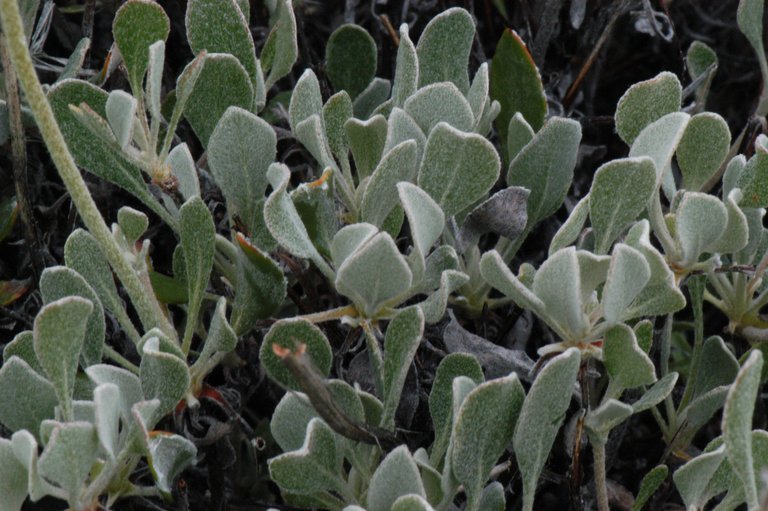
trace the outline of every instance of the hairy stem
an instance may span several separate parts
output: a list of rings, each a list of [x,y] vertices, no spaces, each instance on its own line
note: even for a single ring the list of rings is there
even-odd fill
[[[154,294],[147,292],[128,260],[124,257],[120,248],[98,210],[68,148],[38,79],[27,46],[17,0],[0,0],[0,20],[8,45],[10,57],[39,129],[61,178],[70,194],[85,225],[98,242],[109,262],[128,293],[137,311],[146,330],[157,326],[173,339],[177,338],[176,332],[168,319],[164,314]]]
[[[594,464],[594,474],[598,509],[598,511],[610,511],[606,479],[606,457],[605,444],[601,442],[593,442],[592,446],[593,450]]]

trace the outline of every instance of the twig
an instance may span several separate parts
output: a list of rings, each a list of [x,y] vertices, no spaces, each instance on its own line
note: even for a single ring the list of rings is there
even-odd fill
[[[400,40],[397,32],[393,26],[387,14],[382,14],[378,16],[382,23],[392,39],[396,47],[398,47],[400,43]]]

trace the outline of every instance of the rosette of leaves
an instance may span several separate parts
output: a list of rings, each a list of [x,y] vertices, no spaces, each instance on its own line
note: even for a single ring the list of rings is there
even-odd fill
[[[598,255],[571,247],[563,248],[551,254],[538,270],[527,264],[521,266],[519,274],[515,276],[496,251],[485,253],[481,261],[481,272],[487,281],[521,307],[533,311],[562,341],[539,348],[542,355],[565,350],[570,347],[578,347],[588,356],[600,357],[604,334],[611,328],[642,317],[668,313],[684,308],[685,299],[675,284],[673,275],[659,252],[650,244],[648,222],[641,221],[631,228],[623,242],[615,245],[610,256]]]
[[[0,486],[3,496],[3,509],[19,510],[27,498],[36,501],[47,495],[65,501],[73,509],[90,509],[105,495],[109,504],[121,497],[135,495],[170,495],[173,480],[186,467],[195,461],[196,447],[179,435],[153,430],[159,420],[175,407],[186,391],[189,379],[187,367],[177,347],[158,330],[149,333],[142,342],[142,365],[133,371],[99,363],[104,331],[104,311],[96,293],[79,274],[68,268],[58,267],[46,270],[41,283],[46,304],[36,316],[33,331],[19,333],[5,348],[0,376],[0,423],[14,434],[10,439],[0,438]],[[146,460],[156,483],[151,487],[136,485],[129,478],[142,459]]]

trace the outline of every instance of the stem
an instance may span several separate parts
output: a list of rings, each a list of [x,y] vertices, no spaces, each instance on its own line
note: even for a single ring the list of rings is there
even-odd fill
[[[358,317],[358,310],[352,305],[344,306],[326,311],[299,316],[299,318],[313,323],[318,323],[340,319],[346,316],[353,317]]]
[[[598,507],[598,511],[610,511],[609,504],[606,480],[606,460],[605,443],[601,442],[592,442],[594,465],[594,473],[597,501]]]
[[[693,396],[693,392],[698,375],[698,371],[701,360],[702,347],[704,340],[703,292],[699,292],[693,289],[689,286],[689,290],[691,295],[694,320],[694,341],[693,352],[689,372],[689,376],[686,383],[683,396],[676,410],[683,411]],[[706,287],[706,279],[701,285]]]
[[[384,399],[383,390],[384,392],[384,377],[383,373],[384,369],[384,362],[382,352],[375,334],[369,321],[365,320],[361,324],[363,330],[365,334],[371,364],[374,375],[374,380],[376,389],[380,396]]]
[[[111,359],[119,365],[138,376],[140,373],[139,368],[134,364],[124,357],[118,352],[109,346],[105,345],[103,349],[105,355]]]
[[[649,219],[653,230],[662,247],[664,252],[669,259],[676,260],[679,258],[679,254],[677,253],[675,241],[671,235],[666,224],[661,206],[660,197],[658,193],[651,201],[649,209]]]
[[[669,361],[671,350],[671,340],[674,314],[670,312],[665,319],[664,327],[662,332],[660,354],[660,372],[662,378],[668,374],[669,370]],[[676,429],[677,425],[677,418],[673,400],[671,394],[665,398],[665,407],[667,415],[668,429],[671,431]]]
[[[68,148],[38,79],[28,50],[18,6],[17,0],[0,0],[0,19],[7,42],[12,63],[15,68],[38,127],[49,151],[52,159],[86,227],[96,239],[112,267],[128,293],[146,330],[158,326],[173,339],[177,338],[176,333],[153,293],[147,292],[130,264],[123,255],[121,250],[98,210]]]

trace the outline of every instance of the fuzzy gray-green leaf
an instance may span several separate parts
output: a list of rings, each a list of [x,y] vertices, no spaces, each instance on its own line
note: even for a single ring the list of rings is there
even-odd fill
[[[450,443],[451,463],[453,474],[458,482],[464,485],[470,507],[480,499],[482,490],[494,465],[506,448],[513,436],[525,395],[523,387],[514,373],[506,377],[493,380],[479,385],[470,392],[464,400],[456,417]]]
[[[423,87],[405,101],[403,109],[414,119],[416,123],[427,136],[438,123],[444,122],[461,131],[470,132],[474,125],[474,117],[471,107],[464,96],[453,83],[442,82]]]
[[[23,360],[15,356],[7,359],[0,370],[0,423],[11,431],[28,430],[37,436],[40,423],[44,420],[54,418],[54,409],[58,402],[53,385]]]
[[[643,477],[638,490],[637,496],[633,505],[630,511],[641,511],[646,504],[668,476],[669,470],[667,466],[662,464],[657,466],[652,469]]]
[[[670,167],[672,158],[685,130],[690,117],[689,115],[681,112],[673,112],[662,117],[644,128],[633,140],[628,157],[649,156],[654,161],[656,172],[656,187],[663,185],[665,193],[669,199],[674,195],[675,187]]]
[[[230,106],[234,106],[249,110],[253,102],[254,92],[247,70],[236,58],[229,54],[217,53],[208,53],[203,59],[202,68],[191,93],[186,103],[184,114],[203,145],[207,147],[210,138],[220,119]],[[225,0],[225,4],[234,0]]]
[[[338,291],[351,299],[355,304],[360,314],[366,317],[373,318],[380,308],[396,297],[407,291],[412,283],[412,274],[404,258],[399,252],[392,238],[384,232],[380,232],[351,254],[337,270],[336,281],[336,287]]]
[[[764,2],[759,0],[740,0],[737,12],[737,22],[738,26],[741,31],[749,41],[757,54],[759,60],[764,61],[765,57],[764,53],[763,36],[763,22]]]
[[[414,494],[425,498],[425,492],[418,468],[406,446],[400,446],[387,455],[377,468],[370,480],[366,503],[368,511],[389,511],[396,500],[403,495]]]
[[[439,123],[428,137],[424,158],[418,176],[418,185],[431,196],[443,209],[447,216],[453,216],[484,197],[499,177],[500,161],[494,147],[482,136],[469,133],[464,133],[445,123]]]
[[[363,194],[361,212],[361,221],[381,227],[389,214],[399,201],[398,193],[396,185],[403,181],[409,182],[415,179],[417,171],[417,146],[415,141],[409,140],[400,144],[385,154],[372,174]]]
[[[171,411],[188,391],[190,380],[189,371],[186,362],[174,354],[162,351],[161,343],[158,337],[152,337],[143,345],[140,369],[140,377],[143,394],[148,399],[158,399],[160,403],[156,414],[161,417]]]
[[[589,195],[590,220],[595,234],[595,253],[600,254],[608,253],[613,242],[630,223],[644,210],[656,188],[656,175],[653,161],[647,157],[613,160],[603,165],[596,171]]]
[[[97,364],[87,368],[86,373],[96,386],[107,384],[114,384],[120,389],[120,396],[118,402],[120,408],[123,421],[128,421],[131,417],[131,409],[133,405],[144,399],[139,377],[128,370],[111,365],[105,364]]]
[[[215,180],[227,200],[227,211],[231,219],[238,216],[248,229],[253,233],[256,215],[261,215],[261,211],[257,207],[257,199],[263,197],[268,182],[266,174],[269,166],[275,159],[277,142],[275,132],[269,124],[250,112],[235,106],[228,108],[219,121],[208,142],[208,164]]]
[[[0,505],[0,511],[20,511],[23,504],[27,497],[28,476],[26,468],[19,461],[14,454],[11,441],[0,437],[0,495],[3,495],[3,501]]]
[[[192,329],[196,323],[205,290],[206,290],[212,269],[215,247],[215,228],[212,215],[200,197],[192,197],[180,209],[180,241],[183,248],[184,254],[188,291],[187,328]]]
[[[521,186],[531,191],[528,200],[528,230],[532,229],[538,222],[554,213],[561,205],[571,184],[581,135],[581,125],[574,120],[561,118],[551,118],[535,136],[531,142],[522,149],[510,164],[506,177],[507,186]]]
[[[143,212],[136,210],[128,206],[123,206],[118,211],[118,224],[128,243],[135,243],[146,231],[149,225],[149,219]]]
[[[69,496],[74,501],[82,490],[82,485],[86,479],[96,458],[98,445],[97,435],[93,425],[85,422],[71,422],[69,423],[60,423],[54,428],[46,447],[39,459],[38,466],[40,475],[53,482],[65,490]]]
[[[132,91],[137,95],[142,89],[144,76],[149,64],[149,47],[158,40],[166,41],[171,26],[168,17],[160,5],[152,1],[142,0],[131,0],[123,5],[115,15],[112,30],[115,41],[127,69]]]
[[[279,0],[267,3],[270,12],[270,33],[262,49],[261,58],[261,66],[267,74],[265,81],[265,91],[269,90],[277,81],[290,73],[298,57],[297,27],[292,0]],[[244,16],[248,21],[248,14]]]
[[[758,505],[758,497],[754,474],[751,431],[755,402],[760,385],[760,377],[763,364],[763,356],[759,350],[754,350],[740,370],[729,392],[724,406],[722,427],[728,459],[743,484],[747,502],[750,509],[756,509]]]
[[[484,379],[482,368],[474,356],[462,353],[452,353],[443,358],[436,371],[429,397],[429,407],[435,433],[435,438],[430,457],[432,463],[436,466],[440,463],[447,448],[451,433],[453,419],[452,400],[452,381],[459,376],[466,376],[479,385]]]
[[[305,356],[309,357],[313,366],[325,377],[329,373],[333,356],[329,342],[321,330],[307,321],[298,318],[277,321],[265,336],[260,351],[260,359],[269,377],[284,387],[291,390],[297,390],[301,388],[283,362],[273,351],[273,344],[296,353],[302,343],[306,346]]]
[[[622,320],[622,316],[627,307],[632,303],[648,282],[651,276],[650,267],[642,253],[624,244],[617,244],[614,248],[603,291],[601,300],[603,307],[605,320],[610,323],[616,323]]]
[[[366,177],[371,175],[381,159],[387,136],[387,119],[381,115],[377,115],[367,120],[349,119],[344,126],[347,138],[356,166],[358,179],[361,181]]]
[[[740,207],[764,207],[768,206],[768,142],[764,135],[759,135],[754,145],[755,153],[747,162],[739,174],[738,179],[733,179],[735,186],[741,188],[744,197],[740,203]],[[740,161],[737,158],[729,163],[729,169],[732,163],[735,165],[734,170],[738,168]]]
[[[43,306],[35,319],[33,331],[35,352],[40,363],[54,387],[58,399],[66,419],[71,411],[71,403],[78,363],[86,332],[88,318],[93,309],[93,305],[89,300],[74,296],[70,296],[55,301]]]
[[[571,400],[581,358],[578,349],[572,348],[547,363],[536,378],[523,404],[514,434],[513,443],[516,457],[523,479],[523,496],[525,509],[532,509],[537,481],[562,423]]]
[[[393,429],[395,412],[399,403],[405,379],[416,351],[420,343],[424,328],[424,315],[418,307],[410,307],[397,314],[388,325],[384,342],[385,359],[384,364],[384,407],[382,427]]]
[[[400,108],[395,107],[390,114],[387,123],[387,129],[383,152],[385,154],[393,148],[403,142],[409,140],[414,140],[417,145],[417,163],[421,162],[427,139],[423,132],[410,115]]]
[[[197,450],[194,444],[189,440],[181,436],[173,434],[162,434],[150,437],[149,446],[150,455],[148,459],[150,468],[158,488],[165,494],[170,494],[172,490],[172,485],[177,476],[189,465],[194,463]]]
[[[687,463],[673,473],[673,480],[684,502],[688,508],[698,508],[701,503],[699,502],[700,498],[705,491],[710,481],[717,470],[725,459],[725,447],[721,446],[720,448],[700,455]]]
[[[623,324],[618,324],[606,332],[604,340],[603,351],[604,364],[613,384],[623,389],[628,389],[650,384],[657,380],[653,363],[645,352],[640,349],[632,329]]]
[[[390,81],[376,76],[368,85],[365,90],[360,93],[353,103],[353,109],[355,117],[364,120],[379,114],[387,116],[388,111],[388,107],[391,107],[391,102],[386,99],[390,96],[391,89],[391,85]]]
[[[323,107],[323,121],[326,127],[326,135],[330,149],[334,155],[342,161],[348,158],[348,144],[345,129],[345,124],[353,115],[353,107],[351,99],[349,95],[346,91],[341,91],[330,97]]]
[[[660,379],[652,386],[644,392],[640,399],[632,403],[633,413],[639,413],[655,406],[666,398],[672,391],[678,379],[679,374],[675,372],[671,372]]]
[[[328,425],[319,418],[315,418],[310,421],[303,446],[298,450],[289,452],[272,459],[268,462],[270,476],[282,489],[303,494],[328,490],[337,490],[342,482],[340,476],[337,471],[335,435]]]
[[[458,8],[451,8],[434,17],[425,28],[418,42],[417,49],[419,69],[419,87],[423,87],[433,83],[449,81],[454,83],[462,93],[466,93],[469,88],[468,65],[469,56],[475,32],[474,22],[466,10]]]
[[[695,115],[691,118],[677,147],[676,156],[683,178],[682,188],[693,191],[699,191],[719,169],[726,157],[730,148],[731,136],[728,126],[722,117],[714,113],[706,112]]]
[[[137,100],[131,95],[121,90],[113,90],[109,95],[105,106],[107,119],[121,148],[125,149],[132,140],[134,124],[137,106]]]
[[[375,42],[368,32],[357,24],[345,24],[334,31],[327,42],[325,55],[327,76],[336,91],[345,90],[353,100],[363,91],[375,76],[377,64],[377,50]]]
[[[254,43],[245,17],[234,0],[190,0],[187,5],[185,21],[188,41],[191,49],[196,55],[204,50],[209,53],[226,53],[234,56],[245,69],[250,81],[256,78],[258,64],[255,54]]]
[[[81,359],[84,367],[101,362],[106,327],[102,304],[93,289],[82,276],[72,269],[62,266],[45,268],[40,279],[40,288],[44,303],[50,303],[68,296],[79,296],[91,302],[94,307],[88,317],[81,355]]]
[[[700,396],[721,385],[730,385],[735,379],[740,368],[738,361],[720,336],[712,336],[705,341],[701,349],[698,374],[696,380],[694,395]]]
[[[579,263],[576,251],[570,246],[555,253],[544,262],[536,273],[533,284],[532,291],[544,304],[546,313],[543,319],[549,323],[553,323],[559,327],[559,334],[578,337],[584,333],[588,327],[588,321],[582,307],[581,286],[580,280],[577,276],[579,272]]]
[[[696,263],[702,253],[711,251],[724,232],[728,221],[728,213],[724,204],[719,200],[711,195],[695,192],[690,192],[685,194],[677,210],[676,217],[676,230],[685,263],[690,264]]]
[[[119,432],[119,424],[121,413],[120,390],[118,386],[113,383],[106,383],[98,386],[93,392],[94,416],[97,435],[101,447],[107,454],[110,460],[114,460],[118,450]]]
[[[679,111],[681,102],[682,87],[676,76],[668,72],[663,72],[652,79],[637,83],[630,87],[619,100],[615,116],[617,133],[630,146],[645,127],[667,114]]]
[[[409,36],[408,29],[408,25],[404,23],[400,27],[400,43],[398,47],[396,62],[396,66],[392,91],[393,106],[402,108],[407,98],[414,94],[418,88],[419,66],[417,51]]]

